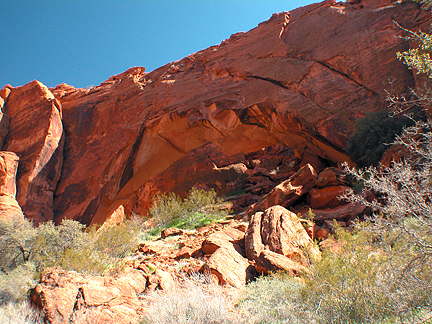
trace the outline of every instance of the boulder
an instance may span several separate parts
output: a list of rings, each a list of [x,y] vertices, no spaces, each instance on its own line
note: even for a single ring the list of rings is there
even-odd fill
[[[326,240],[331,233],[329,229],[324,227],[325,228],[319,227],[317,227],[314,232],[314,238],[319,241]]]
[[[220,284],[225,285],[227,284],[237,288],[242,288],[246,283],[250,264],[247,259],[242,256],[233,246],[226,245],[217,249],[212,255],[206,263],[204,267],[205,271],[206,271],[217,277]]]
[[[161,231],[161,237],[164,238],[169,237],[167,236],[182,235],[184,231],[182,229],[176,228],[169,228]]]
[[[298,276],[303,272],[307,272],[307,268],[299,263],[294,261],[287,257],[278,253],[268,250],[263,250],[260,254],[256,261],[256,265],[255,267],[258,273],[265,274],[269,274],[269,272],[282,271],[286,272],[292,276]]]
[[[327,220],[351,220],[363,216],[367,210],[366,206],[360,203],[356,202],[352,202],[341,206],[321,210],[317,209],[313,210],[314,218],[312,219],[316,222]]]
[[[341,185],[339,186],[333,186],[322,188],[314,188],[310,190],[307,197],[307,201],[312,209],[317,209],[321,208],[321,209],[340,206],[341,205],[347,204],[347,201],[338,198],[351,188],[350,187]]]
[[[156,269],[155,272],[155,276],[157,277],[160,289],[166,292],[172,290],[175,286],[175,282],[172,276],[169,272],[160,269]]]
[[[238,250],[240,249],[241,241],[244,239],[245,233],[237,229],[229,227],[211,234],[203,241],[202,246],[202,250],[204,254],[213,254],[218,248],[225,246],[230,246],[234,244]]]
[[[32,292],[32,298],[42,309],[47,323],[57,324],[62,324],[71,322],[78,323],[111,323],[113,319],[118,323],[136,323],[139,319],[137,312],[141,305],[138,299],[137,295],[143,292],[146,287],[146,281],[141,272],[137,270],[128,269],[125,273],[116,277],[95,277],[82,275],[72,271],[66,271],[58,269],[48,269],[42,276],[40,282]]]
[[[346,186],[349,184],[347,179],[346,178],[346,173],[338,169],[333,167],[329,167],[320,172],[318,178],[316,182],[316,187],[321,188],[333,186],[338,186],[342,185]]]
[[[251,260],[255,260],[262,259],[261,253],[266,250],[280,254],[298,263],[305,265],[312,261],[319,260],[321,256],[318,248],[316,247],[296,215],[281,206],[274,206],[263,212],[258,212],[252,217],[245,239],[245,248],[246,256]]]
[[[317,177],[315,171],[311,165],[307,164],[292,176],[278,185],[266,195],[258,202],[254,204],[247,210],[246,215],[251,216],[258,211],[262,211],[272,206],[277,205],[288,207],[314,187]]]

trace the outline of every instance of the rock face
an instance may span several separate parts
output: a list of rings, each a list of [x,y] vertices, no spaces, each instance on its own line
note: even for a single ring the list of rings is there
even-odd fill
[[[7,135],[4,142],[3,149],[17,154],[20,160],[17,176],[17,201],[22,208],[26,217],[32,219],[36,224],[43,221],[53,220],[53,204],[54,192],[60,177],[63,159],[63,145],[64,141],[62,121],[61,104],[45,86],[36,80],[24,86],[11,89],[4,106],[4,111],[10,119]]]
[[[63,84],[50,91],[36,81],[19,88],[4,89],[1,93],[3,111],[10,123],[3,150],[15,152],[20,158],[17,199],[26,215],[37,222],[52,219],[58,222],[65,218],[72,218],[85,223],[101,223],[121,205],[129,201],[138,190],[192,150],[202,149],[210,143],[217,146],[227,156],[255,151],[276,144],[295,149],[304,161],[315,161],[317,166],[323,161],[341,162],[349,160],[344,151],[355,120],[366,112],[386,107],[386,90],[390,79],[394,91],[399,93],[416,86],[412,72],[396,59],[395,52],[408,49],[407,41],[396,36],[404,33],[393,21],[408,29],[427,29],[431,22],[429,14],[421,11],[416,3],[392,3],[386,0],[368,0],[340,3],[332,0],[300,8],[287,13],[280,13],[248,32],[235,34],[220,44],[164,66],[150,73],[145,73],[143,68],[137,67],[110,78],[95,88],[83,90]],[[0,122],[0,138],[4,132]]]
[[[323,188],[314,188],[309,191],[308,196],[308,202],[313,209],[318,208],[327,208],[339,206],[347,203],[337,198],[350,189],[349,187],[345,186],[331,186]]]
[[[18,168],[19,158],[15,153],[2,151],[0,153],[0,218],[8,218],[16,216],[20,217],[24,217],[22,210],[15,198],[16,198],[16,173]]]

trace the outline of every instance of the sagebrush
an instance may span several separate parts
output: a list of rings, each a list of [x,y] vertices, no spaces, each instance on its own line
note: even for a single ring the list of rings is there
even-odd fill
[[[138,235],[141,230],[139,220],[125,220],[121,224],[110,227],[104,227],[99,230],[95,227],[87,229],[85,226],[74,220],[63,220],[61,224],[56,226],[51,222],[42,224],[38,227],[33,227],[30,221],[21,217],[13,217],[8,219],[0,219],[0,252],[2,256],[0,260],[0,304],[19,300],[25,296],[28,290],[36,284],[39,276],[43,269],[49,267],[60,267],[65,270],[71,270],[90,275],[103,275],[121,268],[124,258],[136,248]]]

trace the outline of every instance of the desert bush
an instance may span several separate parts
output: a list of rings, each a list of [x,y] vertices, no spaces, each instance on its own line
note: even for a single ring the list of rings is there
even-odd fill
[[[247,314],[247,322],[258,323],[401,323],[423,323],[430,315],[432,298],[430,286],[427,282],[431,280],[432,266],[430,262],[424,263],[419,267],[412,267],[417,261],[415,251],[407,248],[407,242],[401,242],[397,232],[391,233],[384,239],[369,231],[367,226],[362,226],[352,233],[338,228],[333,249],[324,250],[322,260],[311,265],[308,273],[303,273],[301,279],[293,278],[286,274],[279,274],[260,278],[246,286],[244,294],[237,306],[241,313]]]
[[[201,227],[222,218],[227,215],[227,211],[220,206],[221,202],[216,196],[216,192],[213,190],[208,191],[192,188],[186,199],[183,200],[173,193],[159,195],[154,198],[152,206],[149,211],[149,215],[155,220],[156,228],[153,232],[159,231],[163,228],[170,227],[176,227],[184,229],[191,229]]]
[[[61,224],[56,226],[51,222],[44,223],[35,229],[27,219],[13,217],[9,219],[0,219],[0,250],[1,254],[0,263],[0,304],[17,301],[23,298],[29,290],[37,283],[37,278],[45,267],[59,267],[65,270],[71,270],[90,275],[101,275],[118,270],[123,266],[125,257],[131,253],[138,244],[138,237],[141,230],[141,224],[135,220],[126,220],[117,226],[97,228],[93,227],[88,229],[77,221],[71,220],[63,220]]]
[[[310,314],[310,310],[305,307],[300,298],[301,292],[304,288],[304,283],[297,278],[293,278],[287,274],[280,273],[268,276],[261,277],[247,285],[240,300],[237,302],[236,307],[239,314],[243,314],[242,318],[239,318],[239,323],[255,323],[259,324],[270,323],[314,323],[314,317]]]
[[[229,311],[229,307],[231,303],[224,295],[220,288],[214,285],[208,277],[195,275],[194,277],[187,278],[174,290],[168,294],[154,296],[155,299],[142,323],[163,324],[180,323],[212,324],[221,323],[236,323]]]
[[[3,273],[7,273],[11,270],[16,268],[29,260],[31,252],[30,253],[31,246],[36,234],[36,231],[28,220],[23,220],[22,217],[14,216],[13,217],[0,219],[0,253],[2,257],[0,259],[0,269]]]
[[[378,236],[369,231],[370,223],[353,233],[338,230],[337,240],[340,242],[336,251],[329,250],[324,252],[322,260],[310,268],[311,272],[304,277],[305,285],[301,298],[307,309],[314,310],[318,323],[393,323],[418,322],[430,311],[431,291],[427,286],[418,284],[424,280],[418,280],[417,276],[430,280],[432,272],[432,262],[427,262],[417,269],[409,267],[416,261],[412,249],[407,248],[407,242],[400,237],[397,232],[388,232],[386,237]]]
[[[4,305],[12,302],[16,302],[20,300],[25,296],[26,296],[28,291],[36,285],[37,281],[37,274],[35,266],[31,262],[27,262],[23,264],[8,272],[0,272],[0,305]]]
[[[356,120],[354,133],[350,137],[348,141],[347,153],[359,167],[367,167],[373,165],[377,166],[388,146],[390,144],[394,141],[396,135],[401,133],[404,126],[412,124],[410,119],[404,117],[400,117],[391,118],[388,111],[383,110],[375,112],[367,112],[364,117]]]
[[[5,324],[44,324],[43,317],[40,313],[36,308],[32,307],[28,301],[24,301],[17,303],[10,303],[6,305],[0,306],[0,323]]]

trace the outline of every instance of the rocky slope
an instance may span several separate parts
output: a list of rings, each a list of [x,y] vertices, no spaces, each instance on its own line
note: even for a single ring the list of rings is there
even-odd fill
[[[74,88],[64,84],[50,90],[37,81],[15,88],[7,86],[0,92],[2,113],[0,127],[2,150],[14,152],[20,159],[17,177],[17,200],[26,216],[38,222],[71,218],[87,223],[101,223],[120,206],[146,205],[153,194],[142,194],[165,186],[155,185],[154,178],[159,176],[158,183],[169,182],[172,174],[191,173],[187,161],[193,153],[215,172],[233,162],[228,158],[239,153],[247,154],[276,144],[289,148],[303,164],[312,160],[324,162],[325,166],[349,160],[344,151],[355,120],[366,112],[385,108],[386,88],[399,93],[416,86],[414,75],[396,59],[395,53],[409,48],[407,41],[398,37],[404,33],[393,21],[410,30],[428,30],[431,17],[414,3],[393,3],[387,0],[369,0],[340,3],[330,0],[276,15],[249,32],[236,34],[221,43],[148,73],[139,66],[110,78],[99,86],[87,90]],[[227,158],[214,163],[210,144],[216,146]],[[171,182],[165,189],[173,189],[178,184]],[[251,172],[257,167],[245,165]]]
[[[270,271],[284,270],[293,275],[298,275],[310,261],[306,255],[315,260],[321,258],[321,252],[313,243],[297,216],[280,206],[273,206],[264,212],[256,213],[250,224],[233,220],[224,221],[194,230],[185,231],[173,228],[164,230],[161,238],[142,243],[133,258],[128,261],[128,267],[121,273],[114,276],[85,276],[72,271],[66,271],[58,269],[46,269],[39,283],[31,294],[33,301],[41,307],[45,321],[52,324],[71,323],[137,323],[152,308],[152,301],[160,294],[171,293],[186,280],[197,273],[205,274],[215,284],[222,285],[225,292],[237,293],[250,280],[260,274],[266,274]]]

